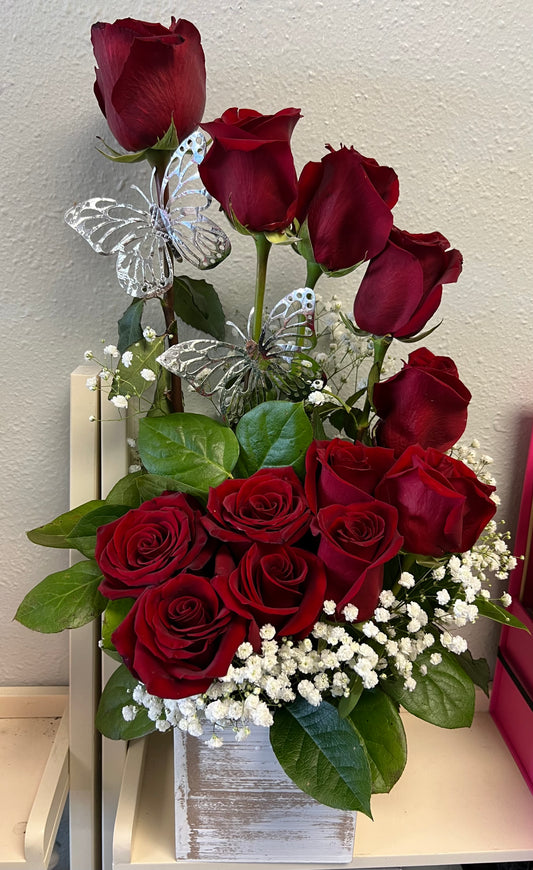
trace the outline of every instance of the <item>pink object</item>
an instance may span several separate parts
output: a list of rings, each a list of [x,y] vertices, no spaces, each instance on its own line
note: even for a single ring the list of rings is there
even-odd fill
[[[501,633],[500,644],[490,704],[490,712],[530,789],[533,793],[533,559],[530,555],[533,531],[533,440],[532,436],[526,468],[519,517],[515,549],[517,557],[522,556],[511,575],[509,591],[513,598],[510,611],[526,625],[530,633],[504,626]]]

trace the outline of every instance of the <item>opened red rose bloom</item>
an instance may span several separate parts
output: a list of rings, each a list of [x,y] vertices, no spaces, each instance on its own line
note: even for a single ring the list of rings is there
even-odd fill
[[[496,511],[496,505],[490,497],[495,488],[480,481],[471,469],[463,463],[432,448],[424,449],[418,445],[407,448],[376,488],[376,496],[394,505],[398,511],[398,528],[404,539],[404,548],[411,553],[440,557],[448,554],[465,552],[473,547],[481,533]]]
[[[171,492],[145,502],[138,508],[130,510],[122,517],[98,528],[95,552],[95,557],[104,578],[98,589],[108,598],[136,597],[148,586],[158,585],[185,568],[189,571],[202,569],[213,552],[207,534],[201,523],[201,513],[195,501],[184,494]]]
[[[293,220],[297,191],[297,178],[290,143],[292,132],[301,115],[299,109],[287,108],[272,115],[264,115],[254,110],[233,108],[225,111],[219,119],[201,125],[214,141],[200,166],[200,175],[209,193],[220,203],[230,220],[235,217],[240,224],[252,232],[280,230],[286,228]]]
[[[337,616],[342,619],[342,610],[348,603],[358,607],[358,621],[370,618],[378,603],[383,584],[384,564],[397,554],[403,541],[397,527],[398,516],[395,507],[373,499],[369,501],[346,505],[330,505],[321,509],[313,523],[313,531],[321,536],[317,554],[324,562],[328,579],[326,597],[337,603]]]
[[[297,639],[308,635],[321,612],[326,590],[326,572],[322,561],[309,551],[289,546],[271,546],[263,544],[254,544],[249,548],[237,567],[229,577],[218,576],[214,585],[227,607],[249,621],[247,638],[257,651],[261,645],[259,629],[267,623],[275,627],[277,637],[292,635]]]
[[[377,413],[381,419],[376,430],[376,437],[379,444],[393,449],[397,457],[406,447],[417,443],[424,447],[433,447],[444,452],[453,446],[464,432],[467,421],[467,409],[472,395],[459,378],[455,363],[448,357],[435,355],[426,348],[420,348],[409,355],[408,361],[396,375],[375,385],[373,393],[373,400]]]
[[[244,479],[230,479],[210,490],[207,505],[208,514],[203,520],[204,527],[213,537],[231,544],[248,544],[254,541],[272,544],[292,544],[302,537],[308,529],[311,519],[311,514],[306,501],[303,487],[292,467],[280,468],[265,468]]]
[[[305,492],[311,509],[315,514],[319,508],[332,504],[349,504],[357,501],[370,500],[377,484],[395,461],[394,452],[383,447],[374,447],[335,438],[330,441],[313,441],[306,454],[306,467]]]
[[[178,699],[206,691],[214,678],[225,676],[236,651],[245,636],[245,621],[227,609],[213,588],[212,581],[205,577],[181,573],[160,586],[147,588],[137,600],[126,617],[112,635],[112,641],[130,671],[144,683],[149,692],[160,697]]]
[[[151,147],[167,132],[173,120],[180,142],[200,124],[205,105],[206,91],[204,54],[201,45],[200,34],[194,25],[185,19],[172,20],[169,28],[162,25],[128,18],[117,20],[112,24],[99,22],[93,25],[91,35],[97,66],[96,71],[95,96],[115,138],[128,151],[136,151]]]
[[[315,261],[328,271],[336,271],[348,268],[377,255],[385,246],[393,224],[391,209],[397,202],[399,190],[398,179],[393,169],[380,165],[371,158],[366,158],[354,149],[343,147],[336,151],[329,146],[330,152],[319,162],[309,162],[304,168],[299,179],[296,218],[300,224],[306,223]]]
[[[449,241],[439,232],[427,234],[413,234],[393,228],[386,246],[369,264],[356,296],[354,306],[354,318],[360,328],[372,334],[380,336],[390,334],[398,338],[407,338],[419,332],[438,309],[442,295],[442,285],[456,282],[462,270],[462,256],[457,249],[449,250]]]

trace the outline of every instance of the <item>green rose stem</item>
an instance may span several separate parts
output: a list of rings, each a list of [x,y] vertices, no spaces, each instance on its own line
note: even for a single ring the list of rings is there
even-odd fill
[[[379,381],[382,368],[386,353],[392,342],[392,334],[381,337],[372,336],[374,352],[374,361],[368,377],[366,401],[360,418],[355,440],[359,440],[365,443],[369,443],[368,433],[370,412],[373,408],[373,393],[374,385]]]
[[[308,260],[307,264],[306,287],[313,290],[318,280],[323,274],[323,272],[321,268],[316,262]]]
[[[253,341],[258,342],[260,338],[262,325],[266,280],[267,267],[269,252],[270,254],[271,244],[263,233],[254,234],[257,256],[256,267],[256,279],[254,309],[254,315],[252,332],[252,336]]]
[[[177,323],[174,306],[174,288],[172,283],[161,300],[169,346],[177,345],[179,341]],[[156,171],[156,185],[159,199],[162,182],[166,168],[173,153],[163,150],[159,151],[152,149],[147,156],[150,164]],[[183,412],[184,408],[181,381],[180,376],[170,373],[170,389],[168,398],[173,412]],[[168,185],[165,190],[162,205],[166,206],[168,199]]]

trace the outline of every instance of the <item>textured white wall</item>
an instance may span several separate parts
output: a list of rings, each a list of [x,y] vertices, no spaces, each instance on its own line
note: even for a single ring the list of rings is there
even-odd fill
[[[465,269],[458,285],[447,288],[441,312],[446,322],[428,342],[431,349],[453,355],[463,378],[473,392],[469,430],[494,457],[503,503],[501,514],[515,527],[529,418],[533,417],[531,330],[533,307],[530,277],[532,248],[531,163],[532,6],[529,0],[285,0],[217,0],[213,3],[124,0],[78,3],[67,0],[4,0],[0,81],[1,155],[4,185],[0,202],[2,273],[2,387],[3,391],[0,598],[0,684],[66,683],[68,638],[34,635],[11,621],[19,600],[42,576],[65,565],[62,554],[37,548],[25,541],[24,530],[47,520],[67,507],[68,376],[87,348],[115,339],[114,322],[127,303],[116,285],[112,262],[98,257],[62,223],[62,214],[75,201],[98,193],[110,195],[144,179],[145,167],[114,166],[95,152],[95,135],[111,139],[92,93],[93,63],[88,31],[92,22],[129,16],[169,22],[171,14],[193,20],[202,32],[208,71],[207,120],[234,104],[271,112],[290,105],[303,108],[293,141],[297,164],[322,157],[324,142],[352,144],[361,152],[395,168],[402,184],[396,224],[415,233],[440,229],[465,255]],[[251,260],[250,244],[238,238],[234,256],[210,276],[224,295],[248,310]],[[289,251],[274,251],[270,282],[277,295],[303,283],[302,262]],[[319,285],[321,292],[341,292],[350,307],[354,277]],[[484,634],[484,646],[494,646],[494,635]]]

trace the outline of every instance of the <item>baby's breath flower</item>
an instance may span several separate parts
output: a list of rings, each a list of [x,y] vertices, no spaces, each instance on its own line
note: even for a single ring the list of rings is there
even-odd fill
[[[153,328],[148,326],[143,329],[143,336],[145,340],[151,343],[157,338],[157,334]]]
[[[335,601],[331,600],[328,600],[324,601],[323,606],[324,613],[329,616],[333,615],[335,613],[336,605]]]
[[[266,641],[270,641],[275,637],[276,631],[273,625],[269,624],[264,624],[260,629],[259,633],[262,640]]]
[[[359,611],[357,607],[352,604],[347,604],[343,609],[342,613],[347,622],[354,622],[357,620]]]
[[[116,395],[111,398],[111,402],[118,408],[122,409],[126,409],[128,406],[128,400],[126,396],[120,395]]]
[[[94,355],[92,351],[90,350],[86,350],[83,355],[85,360],[85,361],[89,361],[93,359],[94,357]]]
[[[114,345],[108,345],[104,347],[103,351],[104,355],[107,355],[112,357],[113,358],[117,358],[121,355],[120,354],[116,346]]]
[[[121,361],[124,367],[128,368],[130,367],[133,360],[133,353],[130,351],[126,351],[122,354]]]
[[[148,382],[152,382],[156,380],[157,376],[153,370],[147,368],[143,368],[140,373],[143,379]]]
[[[413,575],[408,572],[403,571],[398,581],[399,585],[407,589],[412,588],[415,584],[415,580]]]
[[[240,659],[245,660],[250,657],[253,652],[253,646],[248,642],[243,642],[238,648],[236,654]]]
[[[130,722],[134,720],[138,712],[139,707],[135,705],[127,705],[122,708],[122,715],[125,721]]]
[[[321,405],[327,400],[323,392],[315,390],[308,394],[307,401],[311,404],[317,406]]]

